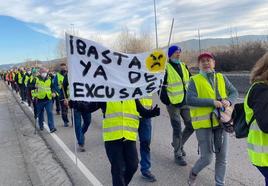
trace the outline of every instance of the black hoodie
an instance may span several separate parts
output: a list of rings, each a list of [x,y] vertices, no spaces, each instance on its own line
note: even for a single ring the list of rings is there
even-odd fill
[[[254,113],[254,116],[260,129],[265,133],[268,133],[268,85],[263,83],[256,83],[251,89],[249,93],[248,99],[248,103],[249,107],[253,109]]]

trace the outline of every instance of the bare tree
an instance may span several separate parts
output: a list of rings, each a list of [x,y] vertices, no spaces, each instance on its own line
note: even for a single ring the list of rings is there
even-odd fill
[[[61,39],[58,41],[58,43],[56,47],[56,56],[59,58],[63,58],[67,56],[66,53],[66,51],[65,40]]]
[[[115,42],[115,48],[120,51],[122,52],[129,53],[138,53],[147,51],[151,49],[152,49],[152,40],[151,36],[147,33],[145,32],[140,33],[139,36],[134,32],[130,32],[128,28],[126,27],[124,28],[123,28],[121,32],[118,36]]]

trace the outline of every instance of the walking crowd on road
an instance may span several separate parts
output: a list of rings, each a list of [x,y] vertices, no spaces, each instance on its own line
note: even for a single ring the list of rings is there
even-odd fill
[[[57,115],[61,115],[63,127],[69,127],[73,121],[77,143],[77,149],[80,153],[85,151],[85,135],[91,123],[91,114],[99,109],[103,112],[102,131],[104,144],[107,156],[111,166],[112,182],[114,186],[128,186],[140,163],[141,176],[150,183],[158,180],[151,170],[151,145],[153,124],[151,118],[160,116],[160,108],[153,102],[153,95],[141,99],[107,102],[90,102],[70,100],[67,64],[61,63],[57,72],[51,71],[44,67],[16,67],[1,73],[1,77],[21,99],[21,104],[27,104],[33,107],[35,118],[38,122],[40,131],[44,130],[44,111],[46,111],[48,127],[51,133],[56,132],[53,113],[53,107],[55,103]],[[186,156],[190,155],[184,150],[189,138],[194,132],[198,143],[199,158],[191,168],[187,181],[189,186],[196,186],[196,180],[200,172],[211,163],[215,154],[215,173],[214,177],[216,186],[223,186],[225,182],[225,176],[227,164],[228,148],[228,132],[232,132],[235,127],[221,120],[221,114],[235,106],[238,95],[238,91],[225,75],[215,70],[216,59],[211,52],[203,52],[198,56],[196,64],[200,71],[194,75],[190,72],[185,62],[181,61],[182,48],[176,45],[168,47],[168,59],[163,83],[158,93],[161,102],[166,105],[172,131],[171,144],[174,154],[174,162],[179,166],[187,166]],[[246,95],[244,102],[245,119],[249,129],[247,137],[247,149],[250,161],[260,172],[264,176],[266,185],[268,185],[268,60],[268,52],[262,58],[258,60],[252,70],[250,80],[251,86]],[[137,138],[139,142],[140,161],[139,162],[136,144]],[[69,114],[69,109],[71,109],[71,120]]]

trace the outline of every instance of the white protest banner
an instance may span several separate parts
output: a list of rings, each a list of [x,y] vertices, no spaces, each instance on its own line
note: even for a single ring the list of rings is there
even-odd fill
[[[165,52],[161,50],[154,51],[146,53],[134,54],[127,54],[113,51],[95,42],[78,37],[66,34],[66,44],[69,73],[69,79],[70,97],[72,100],[83,101],[114,101],[139,98],[144,97],[158,91],[163,80],[165,65],[167,58]]]

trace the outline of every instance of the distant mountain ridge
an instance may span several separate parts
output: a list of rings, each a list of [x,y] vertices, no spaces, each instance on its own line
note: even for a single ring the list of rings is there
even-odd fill
[[[230,38],[215,38],[201,39],[201,49],[203,50],[212,47],[229,46],[233,43],[234,44],[239,44],[247,42],[260,41],[264,41],[268,42],[268,35],[243,35],[245,36],[241,36]],[[181,47],[182,47],[183,50],[193,50],[198,51],[199,49],[199,41],[196,39],[193,39],[184,41],[180,42],[170,44],[172,45],[177,45]],[[12,66],[18,66],[22,64],[23,63],[19,63],[15,64],[6,64],[0,65],[0,70],[6,70],[12,68]],[[58,62],[59,59],[53,59],[55,60],[47,61],[43,61],[40,63],[54,63]]]
[[[264,41],[268,42],[268,35],[243,35],[245,36],[241,36],[230,38],[215,38],[201,39],[201,49],[207,49],[211,47],[222,46],[229,46],[233,44],[241,44],[247,42],[260,41]],[[192,39],[190,40],[183,41],[181,42],[174,43],[171,45],[178,45],[184,49],[187,50],[199,50],[199,40],[197,39]]]

